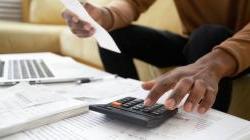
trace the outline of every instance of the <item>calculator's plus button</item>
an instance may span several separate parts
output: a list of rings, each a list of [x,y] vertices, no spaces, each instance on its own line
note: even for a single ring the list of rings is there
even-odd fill
[[[114,107],[118,108],[122,106],[122,103],[115,101],[116,102],[112,102],[111,106],[112,104],[112,107]]]

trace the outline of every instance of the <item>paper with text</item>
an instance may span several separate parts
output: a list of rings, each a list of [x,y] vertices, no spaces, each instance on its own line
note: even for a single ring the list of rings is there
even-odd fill
[[[115,42],[106,30],[99,25],[88,13],[78,0],[61,0],[65,7],[73,13],[78,16],[79,19],[85,21],[89,22],[96,30],[94,36],[100,46],[104,48],[115,52],[120,53],[120,51],[116,43]]]
[[[12,87],[0,92],[0,137],[15,133],[20,131],[25,130],[32,128],[38,127],[45,124],[52,123],[56,122],[63,119],[81,114],[89,109],[87,104],[77,100],[71,99],[66,98],[60,95],[46,89],[42,88],[33,87],[28,84],[22,84],[24,83]]]
[[[89,133],[87,129],[98,127],[100,127],[106,123],[113,120],[107,118],[101,114],[93,112],[91,112],[75,117],[71,118],[52,124],[47,125],[42,127],[20,133],[10,136],[0,139],[3,140],[45,140],[43,139],[50,140],[88,140],[88,137],[86,137],[86,133]]]
[[[249,140],[247,139],[241,139],[243,135],[249,134],[250,125],[247,121],[234,117],[212,110],[207,115],[203,116],[197,114],[191,113],[186,113],[181,111],[176,115],[172,118],[167,121],[159,127],[151,129],[144,128],[123,122],[111,119],[102,114],[89,111],[91,112],[75,117],[71,118],[52,124],[48,125],[35,129],[0,139],[3,140],[41,140],[45,139],[50,140],[67,140],[71,139],[78,140],[95,140],[97,139],[108,140],[160,140],[164,139],[171,140],[230,140]]]
[[[79,85],[65,86],[65,88],[61,88],[59,87],[54,89],[55,92],[60,93],[66,97],[71,98],[78,98],[76,99],[83,98],[90,98],[98,100],[103,99],[114,97],[120,95],[136,92],[141,91],[143,92],[140,82],[130,79],[116,78],[118,79],[112,79],[103,81],[99,81],[95,82],[87,83]]]
[[[235,136],[240,135],[239,131],[244,129],[249,128],[250,124],[247,121],[214,111],[210,111],[207,115],[202,116],[197,114],[187,113],[180,111],[177,115],[167,121],[159,127],[151,129],[144,128],[136,126],[123,122],[114,120],[110,121],[99,127],[90,128],[86,134],[86,137],[90,140],[100,139],[105,140],[160,140],[164,139],[171,140],[215,140],[227,140]],[[97,134],[99,135],[94,135],[95,132],[102,132]]]

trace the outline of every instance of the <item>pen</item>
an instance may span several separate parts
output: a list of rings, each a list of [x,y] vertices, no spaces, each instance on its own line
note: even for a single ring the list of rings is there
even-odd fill
[[[107,79],[114,79],[118,76],[114,75],[110,75],[112,76],[98,77],[100,78],[92,77],[88,77],[90,78],[85,77],[81,78],[71,78],[59,79],[55,79],[41,80],[31,81],[28,83],[33,84],[47,84],[62,83],[71,83],[76,82],[77,84],[88,83],[96,81],[99,81]]]
[[[118,77],[117,75],[111,75],[113,76],[109,76],[98,78],[84,78],[76,81],[77,84],[89,83],[97,81],[107,80],[110,79],[114,79]]]

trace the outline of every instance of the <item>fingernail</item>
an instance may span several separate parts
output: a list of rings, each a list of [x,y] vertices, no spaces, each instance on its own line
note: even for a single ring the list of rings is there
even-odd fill
[[[186,104],[185,108],[187,112],[192,112],[193,108],[193,104],[191,103],[187,103],[187,106]]]
[[[86,11],[91,10],[93,9],[93,7],[90,3],[86,2],[84,5],[84,7],[88,10]]]
[[[84,5],[85,8],[89,6],[90,6],[90,5],[87,1]]]
[[[146,89],[147,87],[147,83],[144,83],[141,85],[143,89]]]
[[[152,101],[148,98],[144,100],[144,105],[146,106],[150,106],[152,103]]]
[[[199,109],[199,113],[202,114],[204,114],[206,111],[207,110],[203,107]]]
[[[92,35],[93,35],[95,31],[91,30],[89,34]]]
[[[165,104],[168,109],[174,109],[175,107],[175,100],[174,99],[171,99],[167,100]]]
[[[96,29],[95,31],[95,28],[91,28],[91,32],[94,33],[95,33]]]
[[[72,20],[74,23],[78,23],[79,22],[78,18],[74,17],[73,16]]]
[[[86,30],[90,30],[91,28],[92,27],[88,24],[84,25],[84,27]]]

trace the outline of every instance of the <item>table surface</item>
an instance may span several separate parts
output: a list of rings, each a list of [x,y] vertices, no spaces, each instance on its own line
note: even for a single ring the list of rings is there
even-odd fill
[[[84,64],[80,63],[78,64],[82,65],[82,67],[89,70],[90,71],[92,72],[90,73],[96,73],[96,76],[108,76],[111,74],[95,69],[96,68],[92,68]],[[240,140],[249,140],[250,138],[250,132],[249,135],[247,135],[243,138]],[[66,85],[70,85],[73,83],[71,83],[67,84],[56,85],[54,85],[59,87],[61,86],[64,87]],[[8,87],[1,87],[0,90],[3,90],[7,88]],[[22,140],[20,139],[21,137],[17,140]]]

